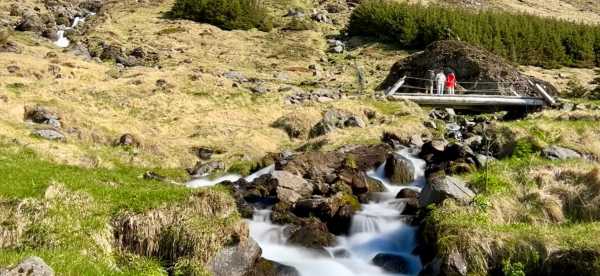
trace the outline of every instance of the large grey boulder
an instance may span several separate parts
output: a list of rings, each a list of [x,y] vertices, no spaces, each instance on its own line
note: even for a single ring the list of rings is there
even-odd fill
[[[386,272],[394,273],[409,274],[410,272],[410,265],[408,261],[404,256],[400,255],[383,253],[378,253],[372,260],[373,264],[377,266],[382,268]]]
[[[469,204],[475,195],[475,193],[467,187],[463,181],[454,177],[443,175],[445,176],[434,176],[428,179],[428,182],[423,189],[419,198],[419,206],[424,207],[430,204],[437,204],[441,203],[448,198],[454,199],[465,204]]]
[[[0,269],[0,276],[53,276],[54,272],[52,268],[47,265],[41,258],[33,256],[27,258],[17,265],[13,267],[6,270]]]
[[[552,145],[542,151],[542,155],[547,158],[553,160],[561,160],[576,159],[583,158],[581,154],[571,149],[566,148],[554,145]]]
[[[38,137],[48,140],[55,141],[65,141],[66,137],[60,132],[56,130],[52,129],[40,129],[32,132],[32,135]]]
[[[389,155],[386,161],[384,168],[385,176],[390,180],[392,184],[399,185],[405,185],[411,183],[414,179],[415,173],[415,169],[412,163],[408,159],[403,156],[395,153]]]
[[[255,264],[260,258],[262,251],[258,244],[252,239],[248,238],[234,246],[227,247],[221,250],[209,263],[209,267],[214,276],[244,276],[253,270]]]
[[[277,198],[281,201],[290,203],[294,203],[302,198],[307,197],[311,195],[313,191],[313,185],[307,182],[306,180],[299,176],[286,171],[274,171],[271,175],[271,177],[274,182],[276,189]]]

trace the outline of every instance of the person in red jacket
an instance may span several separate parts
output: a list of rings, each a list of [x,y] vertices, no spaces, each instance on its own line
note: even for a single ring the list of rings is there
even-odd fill
[[[454,72],[449,73],[446,80],[446,90],[447,90],[449,95],[454,95],[455,93],[455,88],[457,80],[455,75]]]

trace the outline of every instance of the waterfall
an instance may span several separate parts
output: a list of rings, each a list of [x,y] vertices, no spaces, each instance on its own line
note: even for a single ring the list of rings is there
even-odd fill
[[[370,202],[362,205],[362,209],[353,217],[349,236],[337,236],[336,246],[326,249],[334,257],[324,257],[322,253],[305,248],[286,244],[285,226],[273,224],[270,219],[271,209],[265,209],[255,210],[253,218],[247,221],[250,227],[250,235],[260,246],[262,250],[262,257],[276,262],[295,267],[302,276],[318,276],[325,275],[348,276],[360,276],[391,275],[370,262],[378,253],[387,253],[402,257],[406,263],[408,275],[417,275],[422,267],[419,257],[411,253],[416,247],[416,227],[406,224],[401,214],[406,200],[394,198],[400,189],[409,188],[419,191],[425,184],[424,170],[426,162],[413,156],[410,149],[403,149],[397,152],[411,162],[415,169],[414,181],[409,186],[401,186],[393,185],[384,175],[384,164],[375,170],[367,172],[370,177],[380,180],[386,188],[385,192],[380,193]],[[206,179],[198,180],[190,181],[187,186],[194,187],[207,186],[211,184],[216,184],[219,179],[211,180]],[[272,165],[244,178],[251,181],[263,174],[271,173],[274,169]],[[235,175],[229,175],[222,177],[229,180],[241,178]]]
[[[82,23],[84,23],[87,17],[96,15],[94,14],[96,13],[88,13],[86,16],[82,17],[74,17],[73,22],[70,27],[67,27],[61,26],[61,29],[58,30],[56,34],[58,38],[54,43],[57,47],[64,48],[68,47],[70,44],[70,40],[66,37],[65,36],[65,31],[74,29]]]
[[[57,37],[58,37],[57,41],[54,42],[55,45],[61,48],[64,48],[69,46],[70,42],[64,35],[65,30],[60,30],[58,31],[57,32]]]

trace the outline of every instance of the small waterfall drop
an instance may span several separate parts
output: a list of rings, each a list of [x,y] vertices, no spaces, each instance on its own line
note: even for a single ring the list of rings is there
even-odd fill
[[[56,34],[58,38],[54,43],[57,47],[64,48],[68,47],[70,45],[70,41],[65,35],[65,31],[72,30],[79,26],[80,24],[84,23],[87,17],[96,15],[94,14],[96,13],[88,13],[86,16],[82,17],[74,17],[73,22],[70,27],[67,27],[61,26],[61,29],[58,30]]]
[[[65,37],[65,32],[64,30],[60,30],[58,31],[57,32],[57,37],[58,37],[57,41],[54,42],[55,45],[61,48],[63,48],[68,47],[70,43],[69,39]]]
[[[323,256],[322,252],[316,252],[309,249],[286,244],[285,226],[273,224],[270,219],[271,209],[265,209],[255,210],[253,218],[247,221],[250,227],[250,235],[260,246],[262,250],[262,257],[277,262],[294,267],[303,276],[320,276],[324,275],[345,276],[360,276],[393,275],[370,262],[377,254],[384,253],[402,257],[406,263],[406,274],[394,274],[398,275],[417,275],[423,267],[419,258],[411,253],[416,247],[416,228],[406,223],[401,214],[405,204],[404,199],[395,199],[396,193],[405,188],[415,189],[419,192],[425,183],[424,171],[426,162],[413,156],[410,149],[403,149],[397,152],[411,162],[415,169],[414,182],[407,186],[400,186],[392,184],[384,175],[384,164],[375,170],[367,172],[370,177],[380,180],[386,188],[386,192],[378,193],[371,202],[362,205],[362,209],[354,215],[351,225],[350,234],[346,236],[337,236],[337,245],[326,249],[330,253],[330,257]],[[205,178],[193,180],[187,184],[191,187],[200,187],[214,185],[221,179],[235,181],[241,177],[236,175],[227,175],[218,179],[210,180]],[[249,182],[262,175],[270,173],[275,169],[272,165],[244,178]]]

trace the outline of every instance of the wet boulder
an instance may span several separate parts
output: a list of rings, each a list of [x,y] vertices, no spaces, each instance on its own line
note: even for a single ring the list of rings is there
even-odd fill
[[[401,190],[400,190],[396,196],[396,198],[400,199],[405,198],[418,198],[420,194],[419,192],[413,189],[409,188],[405,188]]]
[[[559,160],[578,159],[583,158],[581,154],[571,149],[558,146],[554,145],[552,145],[542,151],[542,155],[547,158],[553,160]]]
[[[310,196],[313,191],[313,185],[308,182],[300,176],[290,173],[286,171],[274,171],[271,175],[271,179],[274,183],[273,184],[276,188],[277,197],[280,201],[294,203],[301,199],[301,198]]]
[[[342,181],[351,187],[353,194],[358,195],[365,194],[371,192],[382,192],[386,189],[381,182],[370,177],[364,172],[360,172],[349,170],[344,170],[339,176]]]
[[[434,175],[428,179],[428,181],[421,193],[419,199],[419,206],[424,207],[428,206],[430,204],[440,204],[446,199],[450,198],[466,204],[470,203],[475,195],[475,193],[469,189],[463,181],[454,177],[443,175]]]
[[[255,263],[259,260],[262,251],[258,244],[252,238],[248,238],[243,241],[240,241],[237,245],[226,247],[220,250],[216,256],[212,258],[209,264],[209,268],[213,275],[218,276],[244,276],[253,270]]]
[[[435,139],[424,143],[419,154],[419,157],[429,163],[433,162],[435,160],[440,159],[444,152],[448,143],[446,140],[440,139]]]
[[[339,209],[341,203],[334,198],[327,198],[318,196],[314,196],[307,199],[302,199],[296,202],[293,212],[298,216],[303,217],[316,217],[325,222],[333,218]]]
[[[406,158],[401,155],[395,153],[389,155],[386,161],[384,169],[385,175],[391,182],[392,184],[399,185],[405,185],[411,183],[414,179],[415,169],[411,162]]]
[[[394,273],[409,274],[410,272],[410,264],[406,257],[401,255],[392,254],[384,253],[379,253],[372,259],[372,263],[377,266],[381,268],[385,271],[390,273]]]
[[[308,219],[300,226],[291,226],[295,228],[291,232],[288,241],[289,244],[302,246],[307,248],[314,249],[321,251],[325,254],[327,254],[324,248],[335,244],[335,236],[328,231],[327,225],[323,223],[316,219]]]
[[[353,215],[354,216],[355,212],[354,208],[350,205],[347,204],[340,207],[335,215],[327,223],[328,228],[330,232],[336,235],[348,234],[348,232],[351,226],[352,220]]]
[[[289,266],[276,262],[262,258],[255,264],[253,270],[249,273],[244,276],[300,276],[298,270],[293,267]]]
[[[35,257],[29,257],[25,259],[20,263],[13,267],[4,270],[0,268],[0,275],[7,276],[19,276],[23,275],[32,276],[53,276],[54,272],[52,268],[47,265],[41,258],[33,256]]]

